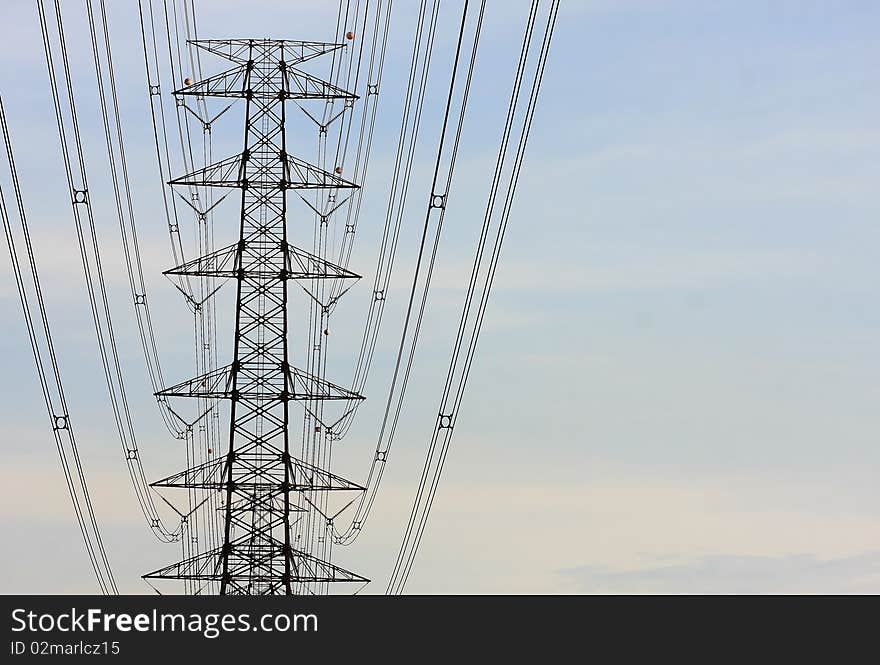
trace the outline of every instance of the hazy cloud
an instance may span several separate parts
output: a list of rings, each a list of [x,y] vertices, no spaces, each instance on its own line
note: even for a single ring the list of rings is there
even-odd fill
[[[587,593],[659,593],[663,594],[696,593],[744,594],[839,593],[877,593],[880,589],[880,551],[872,551],[857,555],[824,560],[812,554],[794,554],[779,556],[739,555],[727,554],[709,555],[677,563],[667,563],[661,560],[646,563],[645,567],[618,568],[591,565],[562,570],[560,574],[578,586],[578,590]]]

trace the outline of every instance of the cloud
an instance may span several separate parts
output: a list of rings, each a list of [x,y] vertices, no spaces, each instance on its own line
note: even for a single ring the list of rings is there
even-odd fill
[[[877,593],[880,589],[880,551],[870,551],[857,555],[828,559],[822,559],[813,554],[792,554],[779,556],[740,555],[726,554],[708,555],[678,563],[664,563],[659,556],[645,566],[619,569],[607,566],[588,565],[561,570],[560,574],[575,584],[580,591],[588,593],[709,593],[732,594],[766,593],[775,594],[802,593]]]
[[[568,293],[646,291],[652,292],[695,287],[704,288],[754,282],[769,279],[810,275],[823,265],[823,258],[814,252],[793,249],[736,251],[732,250],[678,251],[653,252],[636,249],[618,249],[612,258],[600,257],[596,260],[575,265],[563,262],[550,266],[536,259],[510,259],[501,266],[495,288],[540,293]],[[438,268],[433,287],[463,290],[471,267],[463,260],[457,263],[450,261]]]

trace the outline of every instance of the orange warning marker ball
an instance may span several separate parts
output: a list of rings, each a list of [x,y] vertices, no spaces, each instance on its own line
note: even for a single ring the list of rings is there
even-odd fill
[[[188,77],[184,79],[184,84],[188,86],[191,85],[192,85],[193,82],[191,78]]]
[[[213,449],[209,447],[207,451],[209,455],[213,453]]]
[[[355,33],[351,31],[349,31],[346,35],[347,39],[349,40],[353,40],[355,36]]]
[[[337,174],[341,174],[343,171],[343,170],[342,166],[338,166],[334,169]]]
[[[324,335],[326,336],[330,334],[330,332],[329,328],[325,328],[323,332]]]

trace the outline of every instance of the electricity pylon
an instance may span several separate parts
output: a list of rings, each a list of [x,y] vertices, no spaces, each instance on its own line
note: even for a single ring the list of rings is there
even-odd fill
[[[353,190],[357,185],[287,153],[285,128],[287,100],[340,100],[349,106],[356,96],[297,68],[301,63],[341,48],[343,44],[260,39],[244,40],[194,40],[193,45],[235,63],[232,69],[174,91],[180,105],[187,96],[239,98],[246,104],[243,152],[170,181],[171,185],[241,189],[240,230],[238,242],[167,271],[176,275],[234,279],[237,283],[234,347],[232,363],[156,393],[160,398],[188,397],[231,400],[228,449],[212,459],[157,482],[152,486],[186,488],[190,491],[223,493],[223,545],[144,575],[148,579],[177,579],[219,588],[220,594],[279,594],[314,593],[330,582],[364,582],[368,580],[298,547],[291,529],[297,519],[318,509],[311,497],[333,491],[364,491],[359,486],[292,454],[290,442],[290,404],[301,400],[306,407],[328,400],[343,400],[348,404],[363,397],[292,365],[289,344],[288,287],[292,280],[357,279],[355,274],[288,242],[287,190]]]

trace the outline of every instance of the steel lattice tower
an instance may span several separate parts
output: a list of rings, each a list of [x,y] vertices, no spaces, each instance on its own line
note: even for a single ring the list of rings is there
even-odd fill
[[[219,583],[220,594],[278,594],[311,593],[327,582],[366,582],[366,579],[295,547],[291,540],[292,516],[316,509],[308,497],[330,491],[363,491],[363,488],[294,456],[290,451],[291,401],[356,400],[361,396],[292,366],[289,340],[288,290],[291,280],[347,279],[359,276],[288,243],[287,190],[350,189],[357,185],[288,154],[285,131],[287,100],[342,100],[349,105],[356,96],[296,68],[303,62],[341,48],[343,44],[262,39],[258,40],[195,40],[192,44],[234,62],[234,68],[175,91],[179,101],[187,96],[241,98],[246,102],[243,152],[171,181],[171,185],[241,188],[240,230],[238,242],[170,270],[167,274],[234,279],[237,283],[234,350],[231,364],[156,393],[160,398],[181,397],[231,400],[229,444],[225,454],[152,484],[157,487],[175,487],[202,492],[221,492],[224,497],[223,545],[150,573],[143,577]]]

